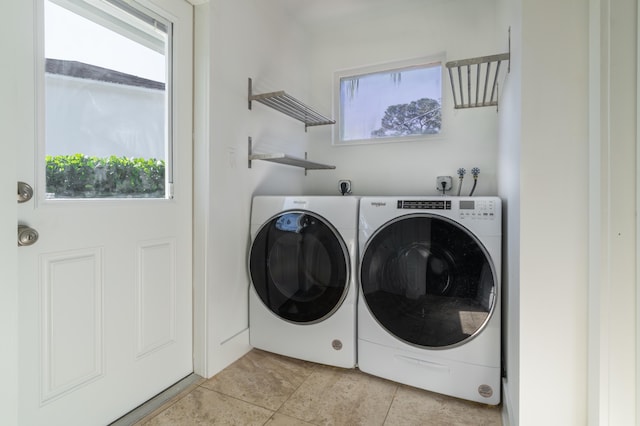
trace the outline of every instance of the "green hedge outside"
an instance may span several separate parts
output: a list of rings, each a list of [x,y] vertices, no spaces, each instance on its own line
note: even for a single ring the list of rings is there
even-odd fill
[[[46,157],[46,190],[50,198],[165,198],[165,165],[164,160],[120,157],[112,156],[107,158],[91,157],[79,154]]]

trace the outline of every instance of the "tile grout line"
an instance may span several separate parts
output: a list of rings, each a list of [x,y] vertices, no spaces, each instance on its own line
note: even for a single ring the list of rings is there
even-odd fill
[[[395,387],[394,392],[392,397],[388,408],[383,421],[382,424],[383,426],[385,425],[387,420],[392,406],[394,402],[397,395],[399,389],[399,385],[396,384]]]
[[[201,387],[207,391],[212,392],[213,392],[228,398],[256,407],[272,412],[272,415],[277,412],[270,408],[251,402],[245,400],[233,395],[228,394],[218,390],[207,388],[203,386]],[[268,417],[271,418],[272,416]]]
[[[212,389],[203,385],[208,381],[206,380],[203,381],[197,386],[205,390],[216,393],[243,403],[249,404],[249,405],[267,410],[272,413],[267,420],[263,424],[263,426],[269,423],[269,422],[280,409],[313,373],[316,369],[317,365],[313,364],[311,369],[312,373],[307,376],[291,393],[284,402],[281,403],[275,410],[269,407],[264,406],[253,402],[247,401],[243,399],[233,395],[227,393],[222,390]],[[297,420],[304,421],[304,420],[296,418],[297,417],[287,416]]]
[[[318,367],[318,365],[308,361],[304,361],[311,365],[311,372],[288,396],[276,409],[243,399],[242,398],[225,392],[224,389],[215,389],[209,388],[205,385],[210,379],[203,380],[198,387],[208,391],[214,392],[218,394],[252,406],[267,410],[272,413],[263,425],[266,425],[280,409],[291,397],[309,378]],[[296,420],[305,421],[295,417],[286,415]],[[268,354],[268,358],[274,355],[274,354]],[[281,355],[275,354],[278,357]]]
[[[305,377],[305,378],[290,394],[280,405],[274,413],[274,415],[277,413],[284,415],[286,415],[280,412],[281,408],[287,403],[296,392],[297,390],[301,388],[306,381],[310,379],[310,378],[316,371],[319,367],[319,364],[315,363],[312,363],[311,373]],[[308,423],[315,425],[315,423],[311,423],[305,420],[295,417],[288,415],[286,416]]]

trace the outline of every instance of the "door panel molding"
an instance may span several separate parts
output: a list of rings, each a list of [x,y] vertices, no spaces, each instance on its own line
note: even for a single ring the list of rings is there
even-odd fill
[[[42,363],[41,379],[43,384],[42,389],[41,403],[45,404],[92,382],[104,374],[103,360],[104,356],[103,339],[104,332],[103,309],[103,250],[98,248],[40,255],[40,283],[42,306]],[[84,281],[78,277],[93,277],[92,283]],[[73,307],[69,308],[68,300],[74,300]]]
[[[175,238],[150,242],[140,243],[137,248],[138,268],[137,274],[136,297],[138,346],[137,359],[141,358],[175,341],[176,319],[176,247]]]

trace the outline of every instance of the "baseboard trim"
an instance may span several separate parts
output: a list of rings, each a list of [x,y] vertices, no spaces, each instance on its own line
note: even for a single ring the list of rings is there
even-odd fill
[[[505,426],[517,426],[517,423],[514,417],[512,400],[511,399],[511,394],[509,391],[509,384],[504,378],[502,381],[502,411],[501,409],[502,425]]]

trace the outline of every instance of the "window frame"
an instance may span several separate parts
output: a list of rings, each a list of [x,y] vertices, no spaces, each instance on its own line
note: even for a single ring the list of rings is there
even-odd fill
[[[38,4],[39,12],[39,24],[42,32],[38,38],[36,66],[37,70],[38,126],[36,174],[39,187],[46,188],[46,105],[45,101],[46,93],[46,65],[44,31],[45,20],[44,3],[48,1],[75,14],[159,53],[165,57],[165,131],[165,168],[164,172],[165,192],[163,197],[68,197],[50,198],[43,189],[38,196],[38,202],[48,205],[76,203],[84,204],[91,203],[119,203],[164,202],[174,200],[174,188],[176,139],[174,117],[174,109],[176,105],[174,93],[175,80],[174,73],[174,24],[170,15],[164,16],[139,0],[39,0]],[[163,33],[166,40],[161,42],[157,32]],[[143,22],[148,26],[137,26],[137,22]]]
[[[445,83],[445,67],[446,57],[444,52],[433,55],[366,66],[340,70],[334,72],[333,77],[333,116],[336,117],[336,124],[333,128],[332,137],[332,146],[345,146],[403,142],[410,142],[432,140],[442,138],[445,123],[441,122],[440,131],[435,134],[418,134],[402,136],[397,136],[347,140],[342,140],[342,130],[343,126],[342,113],[341,80],[345,78],[364,76],[379,73],[408,70],[414,68],[427,68],[433,66],[440,66],[440,102],[441,112],[445,111],[444,81]]]

